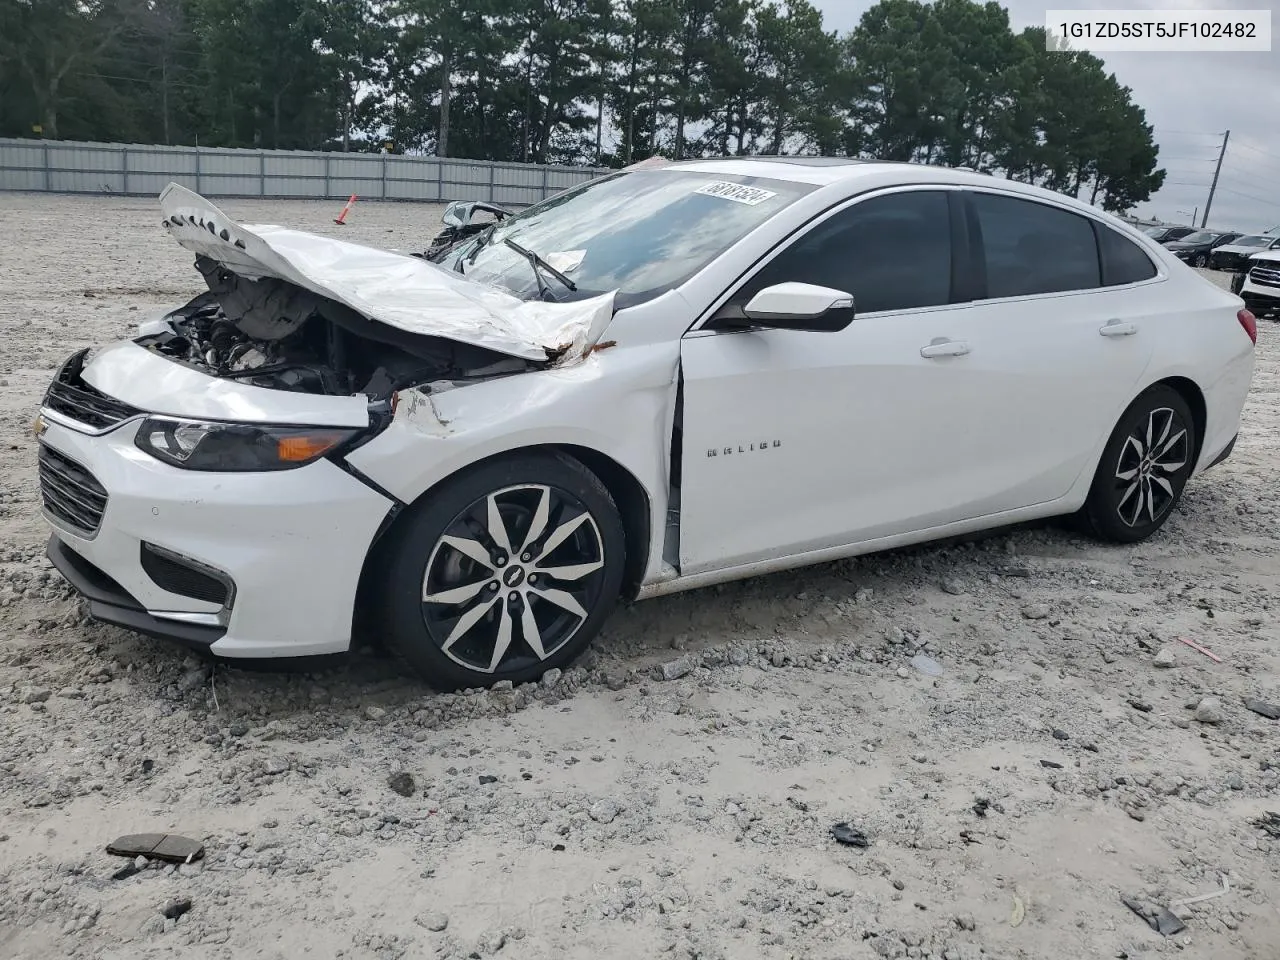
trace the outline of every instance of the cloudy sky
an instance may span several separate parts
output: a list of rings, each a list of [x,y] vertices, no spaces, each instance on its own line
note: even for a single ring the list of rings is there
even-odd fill
[[[1272,52],[1212,53],[1117,53],[1099,54],[1121,83],[1131,88],[1134,101],[1144,108],[1160,148],[1160,163],[1168,172],[1165,187],[1136,210],[1137,214],[1186,223],[1197,207],[1203,212],[1223,132],[1231,131],[1218,188],[1210,213],[1209,226],[1249,231],[1280,228],[1280,39],[1273,38]],[[1271,9],[1273,34],[1280,33],[1280,0],[1124,0],[1112,3],[1071,0],[1000,0],[1009,10],[1014,30],[1044,24],[1046,9],[1175,9]],[[822,11],[828,28],[844,33],[853,28],[873,0],[811,0]]]

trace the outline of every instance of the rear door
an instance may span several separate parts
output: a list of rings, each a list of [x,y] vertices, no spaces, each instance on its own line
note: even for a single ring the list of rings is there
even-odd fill
[[[1107,226],[1061,206],[996,192],[969,191],[966,196],[982,292],[967,310],[964,328],[974,389],[981,388],[982,408],[971,412],[983,427],[972,432],[967,472],[974,487],[973,505],[986,513],[1033,506],[1062,498],[1085,469],[1092,469],[1091,457],[1136,393],[1136,386],[1150,359],[1161,318],[1153,312],[1148,284],[1158,279],[1155,264],[1136,244]],[[985,501],[976,495],[980,487],[990,494]]]

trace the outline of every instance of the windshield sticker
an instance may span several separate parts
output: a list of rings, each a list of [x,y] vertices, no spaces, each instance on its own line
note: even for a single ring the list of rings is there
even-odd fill
[[[554,269],[567,274],[577,269],[584,260],[586,251],[582,249],[551,252],[546,255],[545,259]]]
[[[776,196],[775,192],[734,183],[721,181],[712,181],[701,186],[695,192],[699,194],[717,197],[739,203],[754,206]]]

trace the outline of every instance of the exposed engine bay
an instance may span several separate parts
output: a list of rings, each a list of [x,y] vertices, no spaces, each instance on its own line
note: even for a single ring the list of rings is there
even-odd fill
[[[143,347],[217,377],[274,389],[340,396],[363,393],[373,400],[387,399],[395,390],[440,381],[468,381],[518,373],[547,365],[443,338],[410,332],[374,322],[347,306],[282,279],[267,277],[254,280],[243,278],[213,259],[199,255],[195,264],[210,289],[165,317],[173,332],[152,333],[136,341]]]

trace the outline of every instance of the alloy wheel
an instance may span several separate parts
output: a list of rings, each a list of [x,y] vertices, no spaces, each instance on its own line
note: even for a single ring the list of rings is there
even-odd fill
[[[1121,521],[1130,528],[1153,523],[1169,510],[1177,497],[1176,477],[1187,468],[1190,459],[1189,432],[1177,412],[1166,406],[1149,411],[1144,429],[1140,426],[1129,434],[1122,445],[1114,476],[1118,497],[1116,511]]]
[[[422,614],[432,640],[449,659],[470,670],[487,673],[517,669],[551,657],[579,631],[599,599],[605,567],[604,545],[600,530],[586,506],[575,495],[552,485],[526,484],[501,489],[474,501],[453,520],[435,544],[426,564],[422,587]]]

